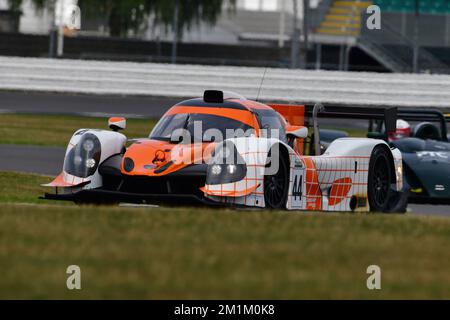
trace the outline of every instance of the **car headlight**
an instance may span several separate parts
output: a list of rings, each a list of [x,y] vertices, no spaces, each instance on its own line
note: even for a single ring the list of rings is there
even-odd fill
[[[86,178],[94,174],[98,168],[99,162],[101,158],[101,145],[100,141],[96,135],[92,133],[88,132],[83,134],[76,146],[70,150],[66,157],[64,164],[64,171],[71,175],[82,178]]]
[[[216,164],[211,167],[211,174],[214,175],[220,175],[222,171],[222,167],[218,164]]]
[[[227,170],[229,174],[234,174],[237,170],[237,166],[233,164],[229,164],[228,166],[227,164]]]
[[[208,165],[206,183],[212,185],[222,184],[236,182],[244,179],[247,174],[247,167],[244,160],[238,152],[234,144],[230,142],[225,142],[217,148],[215,152],[215,156],[211,164]]]
[[[96,163],[95,159],[89,158],[91,159],[87,159],[86,162],[86,167],[90,169],[94,167],[95,167]]]

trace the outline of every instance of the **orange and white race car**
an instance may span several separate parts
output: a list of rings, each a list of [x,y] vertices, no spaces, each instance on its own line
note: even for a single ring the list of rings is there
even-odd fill
[[[72,137],[66,152],[63,172],[46,186],[56,188],[56,194],[45,193],[45,199],[71,200],[80,203],[131,203],[152,204],[164,202],[173,203],[196,203],[216,205],[227,205],[296,210],[352,211],[389,211],[392,201],[402,188],[402,159],[399,150],[391,148],[383,139],[355,138],[338,138],[327,147],[325,154],[320,154],[320,141],[318,125],[318,114],[327,114],[327,108],[317,105],[313,108],[301,105],[265,104],[248,100],[236,94],[213,90],[206,90],[202,98],[183,101],[169,109],[152,130],[148,138],[131,140],[131,145],[127,148],[127,138],[117,131],[126,127],[126,120],[122,118],[110,118],[109,124],[112,131],[92,129],[79,129]],[[387,122],[395,124],[395,113],[377,109],[361,112],[342,107],[333,109],[330,114],[353,116],[361,115],[366,118],[388,116]],[[315,135],[308,135],[308,124],[312,119]],[[317,155],[306,155],[304,150],[317,151]]]

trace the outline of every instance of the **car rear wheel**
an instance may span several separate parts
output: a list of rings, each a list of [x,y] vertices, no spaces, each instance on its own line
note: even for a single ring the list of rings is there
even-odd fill
[[[391,197],[392,165],[393,165],[389,156],[387,149],[382,146],[376,146],[372,153],[369,164],[368,187],[368,198],[371,211],[379,212],[383,212],[387,210]]]
[[[278,164],[279,163],[277,172],[273,173],[271,172],[267,172],[264,177],[264,194],[265,206],[268,208],[277,209],[281,209],[286,208],[287,199],[288,195],[289,181],[289,166],[287,157],[281,154],[279,148],[276,149],[272,149],[269,153],[269,158],[271,159],[278,160]],[[266,172],[270,166],[270,163],[266,165]]]

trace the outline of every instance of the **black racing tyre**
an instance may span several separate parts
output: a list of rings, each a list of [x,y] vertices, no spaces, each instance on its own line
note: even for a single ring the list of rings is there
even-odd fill
[[[279,163],[278,171],[273,174],[264,174],[264,196],[265,204],[266,208],[277,209],[286,209],[286,205],[287,201],[289,185],[289,163],[288,156],[283,154],[280,149],[281,147],[272,149],[269,153],[269,157],[272,159],[278,159]],[[266,165],[267,169],[270,165],[270,163]]]
[[[372,152],[369,164],[368,185],[368,198],[371,211],[378,212],[385,212],[388,208],[392,193],[391,186],[393,167],[392,169],[393,164],[388,153],[389,152],[384,146],[376,146]]]

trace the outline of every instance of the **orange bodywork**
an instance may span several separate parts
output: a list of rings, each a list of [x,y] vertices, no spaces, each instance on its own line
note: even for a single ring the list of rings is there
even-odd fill
[[[178,144],[174,144],[164,141],[146,139],[142,139],[130,146],[127,150],[124,156],[132,159],[135,165],[133,170],[130,173],[125,171],[122,164],[121,172],[127,175],[152,176],[160,176],[169,174],[177,171],[192,164],[201,164],[209,159],[214,149],[215,143]],[[215,115],[228,118],[239,121],[255,129],[255,133],[259,135],[259,127],[255,115],[248,110],[243,110],[215,107],[189,106],[177,105],[168,110],[164,116],[179,114],[200,114]],[[174,163],[162,172],[156,173],[159,169],[170,161]],[[163,160],[161,156],[164,155]]]
[[[184,114],[202,114],[215,115],[232,119],[239,121],[248,125],[254,128],[258,127],[255,118],[252,113],[246,110],[238,110],[226,108],[217,108],[211,107],[207,108],[203,107],[187,106],[177,106],[172,108],[167,112],[165,116],[169,115],[186,113]]]
[[[305,115],[304,117],[305,109],[305,105],[299,105],[277,104],[269,104],[269,106],[279,113],[285,118],[289,125],[294,126],[305,126]],[[294,146],[294,150],[299,154],[303,154],[304,144],[304,139],[296,139],[296,142]]]
[[[236,190],[224,191],[226,190],[212,190],[205,187],[200,188],[200,190],[204,192],[206,194],[214,196],[219,196],[224,197],[222,196],[234,197],[238,197],[247,195],[253,192],[258,188],[260,184],[257,184],[253,186],[243,190],[238,191]]]
[[[126,120],[124,117],[111,117],[110,119],[109,117],[109,122],[111,123],[120,122]]]
[[[329,205],[333,206],[338,204],[342,202],[346,197],[352,186],[352,179],[348,177],[344,178],[342,178],[335,181],[334,182],[330,190],[329,199]]]
[[[305,106],[303,105],[299,105],[277,104],[269,104],[269,106],[282,115],[289,123],[289,124],[297,126],[304,126],[304,120]]]
[[[122,172],[127,175],[152,176],[160,176],[175,172],[191,164],[201,164],[210,158],[215,146],[214,143],[177,144],[172,144],[168,142],[148,139],[143,139],[135,143],[129,147],[124,156],[130,158],[134,161],[134,167],[132,171],[128,172],[125,171],[122,164]],[[158,170],[169,162],[174,162],[167,169],[162,172],[158,173]]]
[[[125,153],[124,158],[131,158],[134,162],[134,168],[129,172],[125,171],[122,163],[122,173],[128,175],[151,176],[160,176],[169,174],[177,171],[192,164],[199,164],[203,163],[210,157],[215,145],[214,143],[198,143],[185,145],[181,144],[174,144],[164,141],[145,139],[141,139],[129,147]],[[177,105],[168,110],[164,116],[168,116],[178,114],[199,114],[214,115],[232,119],[243,123],[256,130],[254,135],[259,136],[260,130],[257,117],[252,111],[254,109],[274,109],[280,113],[288,122],[286,126],[290,124],[299,126],[304,124],[304,106],[276,105],[267,105],[253,101],[245,100],[232,99],[228,101],[237,103],[246,108],[238,109],[218,107],[193,106]],[[303,143],[302,139],[298,139],[297,144],[294,148],[300,155],[303,149]],[[171,161],[174,162],[167,169],[161,172],[157,173],[159,168]]]
[[[322,194],[319,183],[317,170],[313,160],[311,157],[304,157],[303,160],[306,167],[306,210],[313,210],[313,211],[322,209]]]
[[[60,187],[64,188],[80,186],[81,185],[86,184],[86,182],[84,180],[78,183],[70,183],[65,181],[64,178],[64,173],[61,173],[51,182],[47,184],[43,184],[42,186],[47,187],[56,187],[56,188]]]

